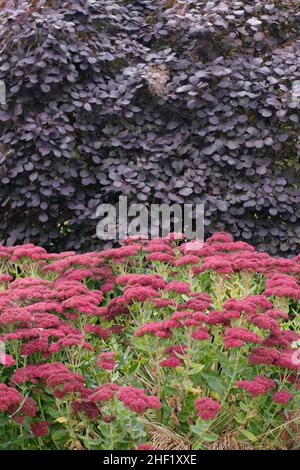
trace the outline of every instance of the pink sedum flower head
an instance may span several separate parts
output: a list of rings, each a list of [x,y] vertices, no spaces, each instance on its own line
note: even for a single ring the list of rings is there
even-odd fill
[[[233,238],[232,235],[226,232],[218,232],[207,238],[206,243],[211,244],[220,242],[221,243],[229,243],[233,242]]]
[[[201,397],[195,400],[195,406],[199,417],[204,420],[214,419],[217,416],[221,409],[221,404],[217,401],[211,398],[207,397]]]
[[[126,388],[121,388],[118,394],[118,398],[126,407],[139,414],[142,414],[149,409],[161,409],[161,404],[159,398],[155,396],[147,395],[145,390],[135,387],[131,386],[127,386]]]
[[[190,285],[186,282],[182,281],[171,281],[165,286],[164,290],[167,291],[173,291],[180,294],[189,294],[191,289]]]
[[[182,256],[180,256],[182,257],[175,261],[174,265],[177,267],[190,265],[194,265],[199,263],[199,259],[197,256],[190,254]]]
[[[36,422],[33,422],[31,425],[31,430],[35,437],[44,436],[48,435],[49,433],[49,429],[48,424],[50,424],[46,421],[40,421]]]
[[[154,446],[148,443],[143,443],[145,444],[139,444],[137,448],[137,450],[154,450],[155,448]]]
[[[244,328],[240,327],[232,327],[234,328],[229,328],[225,330],[224,337],[224,343],[226,348],[238,347],[242,346],[247,343],[262,343],[262,339],[254,332]]]
[[[273,394],[272,399],[275,403],[282,404],[288,404],[291,400],[293,397],[293,396],[290,392],[286,391],[277,391]]]
[[[97,365],[102,369],[105,370],[112,370],[114,369],[116,365],[115,356],[116,355],[115,352],[104,352],[106,353],[101,353],[98,357]]]
[[[254,378],[255,379],[249,380],[241,380],[236,382],[236,385],[240,388],[242,388],[254,397],[257,396],[266,394],[276,387],[274,380],[268,378],[260,375],[259,375]]]
[[[185,243],[181,245],[181,250],[185,253],[192,254],[196,252],[198,253],[196,253],[198,256],[200,249],[201,251],[204,245],[204,242],[199,240],[192,240],[190,241]]]
[[[89,396],[89,400],[92,402],[98,403],[105,402],[109,401],[113,399],[116,393],[120,388],[117,384],[111,383],[106,383],[99,386],[92,390],[91,394]]]
[[[275,273],[275,274],[270,275],[267,281],[266,286],[265,295],[272,296],[283,297],[287,297],[291,298],[295,300],[300,300],[300,286],[294,276],[287,275],[283,274],[279,274]]]
[[[143,302],[157,296],[158,295],[156,290],[149,286],[133,286],[131,287],[127,287],[124,291],[124,296],[127,301],[134,301]]]

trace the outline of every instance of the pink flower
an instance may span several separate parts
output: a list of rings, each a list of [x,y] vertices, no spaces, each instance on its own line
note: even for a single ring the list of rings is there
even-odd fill
[[[24,400],[23,398],[21,409],[19,409],[20,416],[21,415],[25,416],[29,416],[33,417],[36,416],[37,412],[38,412],[38,408],[37,404],[33,398],[27,396]]]
[[[173,255],[173,250],[169,245],[168,243],[156,241],[150,241],[143,249],[144,252],[149,253],[155,254],[164,253],[171,255]]]
[[[269,275],[266,285],[265,295],[268,295],[282,297],[289,297],[295,300],[300,300],[300,286],[297,282],[296,278],[293,276],[282,274],[276,274]]]
[[[273,394],[272,399],[275,403],[282,404],[287,404],[293,397],[293,396],[290,392],[286,391],[277,391]]]
[[[129,257],[130,258],[138,254],[138,252],[141,248],[141,246],[137,243],[135,244],[131,244],[130,246],[126,246],[126,245],[119,248],[109,249],[105,250],[101,252],[101,256],[104,258],[109,258],[115,261],[116,262],[121,262],[125,260],[125,259]]]
[[[178,310],[182,310],[189,309],[197,311],[203,311],[207,310],[210,306],[212,302],[212,300],[209,295],[200,293],[201,294],[198,293],[197,295],[183,303],[182,303],[178,306]],[[192,292],[190,295],[192,296]]]
[[[212,244],[218,242],[225,243],[229,243],[233,242],[233,238],[232,235],[226,232],[216,232],[206,240],[207,245],[208,244]]]
[[[221,273],[225,274],[229,274],[233,272],[232,265],[231,261],[225,256],[220,254],[221,255],[216,255],[206,258],[205,259],[202,265],[199,269],[198,272],[203,272],[207,270],[215,271]]]
[[[4,366],[5,367],[9,367],[15,365],[16,363],[15,359],[10,355],[9,354],[5,354],[1,356],[0,357],[0,364]]]
[[[0,383],[0,412],[12,412],[17,409],[22,400],[22,396],[19,391],[12,387]]]
[[[193,255],[185,255],[175,261],[174,265],[178,267],[180,266],[184,266],[194,264],[198,264],[199,260],[199,259],[197,256]]]
[[[210,338],[210,336],[206,328],[204,327],[199,327],[192,333],[192,337],[197,340],[209,340]]]
[[[70,372],[68,368],[63,363],[56,363],[51,363],[35,365],[28,365],[18,369],[13,374],[11,380],[12,383],[20,384],[28,382],[37,383],[40,381],[46,384],[52,391],[55,397],[61,398],[65,396],[67,393],[80,392],[85,389],[84,382],[84,377],[80,374]]]
[[[81,397],[72,401],[72,409],[75,415],[77,415],[80,413],[84,413],[89,419],[94,420],[98,419],[99,417],[100,412],[98,404],[95,402],[90,400],[90,397],[92,393],[92,391],[88,389],[81,391]]]
[[[99,386],[92,390],[91,394],[89,396],[89,401],[97,403],[106,402],[113,399],[116,393],[120,388],[121,387],[116,384],[112,383],[106,383]]]
[[[182,325],[186,327],[190,327],[197,326],[199,325],[199,321],[194,319],[195,318],[188,318],[184,320],[183,319]]]
[[[137,413],[142,414],[147,410],[151,408],[156,409],[161,409],[161,404],[159,398],[155,396],[151,396],[147,395],[144,389],[137,388],[132,386],[128,386],[119,390],[118,399],[128,408]]]
[[[176,311],[172,314],[171,319],[174,320],[184,320],[193,316],[193,313],[191,311],[187,310],[188,311]]]
[[[103,313],[103,317],[107,320],[114,318],[119,315],[129,314],[128,303],[127,299],[123,296],[120,296],[115,298],[111,299],[106,308],[104,307],[106,311],[104,312]]]
[[[125,237],[122,241],[122,244],[128,244],[135,243],[138,241],[142,243],[145,243],[148,239],[148,235],[146,234],[140,234],[138,235],[134,235]]]
[[[294,375],[290,375],[287,379],[289,382],[295,384],[295,388],[298,390],[300,390],[300,377],[298,375],[292,374]]]
[[[193,313],[192,318],[200,322],[204,322],[206,323],[208,319],[208,315],[200,311],[201,312],[197,312]]]
[[[169,330],[175,328],[177,328],[181,326],[181,323],[175,319],[171,317],[170,319],[166,320],[163,322],[163,326],[164,328]]]
[[[245,298],[240,300],[234,299],[229,299],[224,302],[223,307],[226,311],[230,311],[234,310],[244,314],[249,318],[254,315],[256,315],[262,312],[266,309],[272,308],[272,304],[265,296],[261,295],[256,295],[254,296],[249,296]]]
[[[171,265],[175,264],[175,260],[174,256],[171,255],[166,253],[162,253],[154,252],[156,253],[152,253],[146,256],[146,259],[150,261],[156,261],[165,262]]]
[[[274,361],[280,357],[280,353],[277,349],[260,346],[262,347],[257,347],[252,350],[248,356],[248,360],[250,364],[262,364],[269,365],[274,363]]]
[[[230,258],[231,258],[232,264],[234,271],[241,271],[266,272],[268,269],[268,264],[271,257],[265,253],[260,253],[248,251],[245,251],[232,254]]]
[[[115,282],[122,285],[133,286],[149,286],[155,289],[164,289],[167,283],[160,275],[156,274],[125,274],[117,277]]]
[[[166,348],[165,353],[169,356],[168,358],[161,361],[160,364],[163,367],[171,367],[175,368],[179,366],[185,362],[182,359],[176,355],[178,354],[183,355],[185,354],[185,350],[187,346],[183,344],[184,345],[178,345],[170,346]]]
[[[54,345],[59,343],[53,343],[52,348],[53,346],[53,350],[49,348],[48,337],[45,335],[44,337],[40,337],[21,345],[20,352],[22,356],[28,356],[33,354],[37,352],[45,353],[46,352],[53,352],[54,349],[55,351]],[[60,350],[58,346],[57,351]],[[52,336],[55,336],[54,332]]]
[[[108,339],[114,332],[117,333],[121,331],[121,328],[118,332],[118,330],[114,330],[114,327],[103,328],[102,326],[98,325],[87,324],[85,328],[85,331],[91,332],[93,333],[102,339]]]
[[[57,341],[58,342],[53,343],[49,346],[48,350],[50,353],[54,353],[58,352],[62,349],[71,347],[72,346],[80,346],[86,349],[92,350],[92,347],[88,342],[84,341],[84,335],[83,335],[79,333],[72,333],[66,335],[62,338]],[[28,350],[25,351],[28,353]]]
[[[171,320],[165,320],[167,321],[153,322],[146,322],[142,325],[134,332],[134,336],[143,336],[147,334],[148,334],[160,337],[167,337],[168,335],[168,327],[171,325],[166,326],[166,323]]]
[[[106,423],[110,423],[116,420],[116,416],[114,415],[108,414],[104,414],[103,417],[103,421]]]
[[[221,404],[217,401],[208,397],[201,397],[195,400],[195,406],[199,417],[204,420],[207,420],[215,418],[220,411],[221,409]]]
[[[300,369],[299,361],[295,361],[294,356],[296,350],[294,349],[287,349],[281,351],[279,356],[274,362],[274,363],[277,367],[281,367],[292,370],[297,371]]]
[[[234,327],[236,328],[227,328],[224,334],[224,343],[227,348],[236,347],[242,346],[243,344],[248,343],[261,343],[262,339],[255,333],[251,331],[244,328],[238,327]]]
[[[197,256],[201,256],[201,251],[204,245],[204,244],[202,241],[198,240],[192,240],[190,241],[185,243],[181,245],[181,251],[185,253],[189,253],[194,252]]]
[[[255,251],[255,248],[251,245],[245,242],[241,241],[236,241],[238,242],[228,242],[224,244],[226,246],[224,247],[226,251],[237,251],[239,252],[245,250],[246,252],[250,251],[251,252]],[[213,245],[215,249],[218,249],[218,243],[214,243]],[[238,255],[243,255],[246,253],[244,252],[242,253],[238,253]]]
[[[97,362],[97,365],[101,368],[105,370],[113,370],[116,365],[115,357],[116,353],[114,352],[104,352],[106,353],[102,353],[98,356],[99,358]]]
[[[266,338],[263,342],[264,346],[271,346],[278,345],[286,347],[290,346],[293,342],[298,340],[300,337],[300,335],[291,330],[280,330],[279,332],[273,333]]]
[[[43,258],[47,254],[46,250],[41,247],[33,245],[34,244],[23,244],[25,245],[21,245],[13,247],[12,260],[13,261],[17,261],[18,259],[26,257],[31,259],[36,260]]]
[[[164,308],[169,306],[174,307],[178,306],[177,305],[175,301],[171,299],[159,298],[154,298],[153,301],[154,305],[159,308]]]
[[[212,325],[223,324],[221,323],[229,324],[228,320],[226,319],[223,311],[213,310],[209,312],[209,313],[207,316],[206,323]]]
[[[127,287],[124,291],[124,298],[128,301],[133,301],[133,300],[141,302],[145,301],[157,296],[158,295],[156,290],[151,287],[147,286],[146,287],[142,286],[136,286],[132,287]]]
[[[35,437],[44,436],[49,434],[48,422],[46,421],[39,421],[37,422],[33,422],[31,425],[31,430],[35,436]]]
[[[169,355],[176,354],[181,354],[181,355],[185,354],[185,351],[187,347],[185,344],[180,344],[182,345],[172,345],[166,348],[165,353]]]
[[[183,364],[183,360],[182,360],[178,357],[174,355],[170,355],[169,357],[161,361],[160,364],[161,367],[170,367],[175,368]]]
[[[273,380],[263,376],[258,375],[254,379],[250,380],[241,380],[236,382],[236,385],[241,388],[242,388],[252,395],[252,396],[256,396],[263,395],[267,393],[277,386]]]
[[[249,321],[254,324],[260,328],[272,331],[273,332],[278,333],[280,332],[280,328],[278,324],[275,319],[266,314],[261,314],[257,315],[254,315],[249,317]]]
[[[266,313],[269,317],[276,319],[279,318],[279,319],[281,318],[285,319],[289,318],[289,315],[285,312],[281,310],[277,309],[269,309],[271,310],[267,310]]]
[[[137,450],[153,450],[155,449],[153,445],[146,443],[142,444],[139,444],[137,448]]]
[[[13,277],[7,274],[4,274],[0,275],[0,284],[3,283],[9,282],[13,280]]]
[[[187,294],[189,293],[191,289],[190,285],[186,282],[182,281],[172,281],[168,283],[164,289],[166,291],[173,291],[180,294]]]

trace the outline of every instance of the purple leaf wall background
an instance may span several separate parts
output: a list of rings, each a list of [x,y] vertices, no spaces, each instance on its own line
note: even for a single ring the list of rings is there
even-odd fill
[[[10,244],[33,242],[54,250],[69,249],[84,250],[97,248],[95,210],[100,203],[116,203],[120,195],[128,195],[129,202],[154,203],[205,203],[206,235],[224,229],[272,254],[287,255],[300,252],[300,132],[299,119],[300,97],[293,96],[293,86],[300,78],[300,14],[298,1],[175,1],[60,0],[45,1],[0,1],[0,79],[6,84],[6,105],[0,105],[0,242]]]

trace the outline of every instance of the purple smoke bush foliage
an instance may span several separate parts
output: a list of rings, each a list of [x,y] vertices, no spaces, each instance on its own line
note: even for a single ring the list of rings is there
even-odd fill
[[[0,79],[6,83],[7,105],[0,105],[0,242],[9,244],[35,242],[48,248],[85,250],[97,247],[95,210],[100,203],[116,203],[120,195],[128,196],[129,202],[152,203],[204,203],[206,234],[223,229],[273,254],[291,254],[300,251],[299,129],[300,96],[293,96],[293,84],[300,80],[299,1],[263,0],[223,1],[135,0],[80,0],[0,1]]]

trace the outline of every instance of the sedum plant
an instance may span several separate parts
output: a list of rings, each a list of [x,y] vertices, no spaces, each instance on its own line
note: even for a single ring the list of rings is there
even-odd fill
[[[45,249],[31,245],[0,247],[0,339],[2,343],[0,378],[1,447],[7,449],[162,449],[164,432],[181,448],[203,449],[226,448],[299,448],[300,359],[299,344],[300,255],[290,259],[274,258],[241,241],[234,242],[230,234],[220,232],[207,239],[204,244],[194,241],[186,242],[179,233],[152,240],[129,238],[118,248],[80,254],[74,252],[48,253]]]

